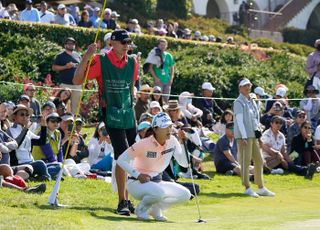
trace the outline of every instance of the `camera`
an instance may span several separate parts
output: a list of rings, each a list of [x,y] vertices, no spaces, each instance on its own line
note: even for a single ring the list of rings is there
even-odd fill
[[[104,129],[102,130],[102,134],[104,137],[108,136],[108,133],[106,129]]]
[[[71,132],[73,127],[73,124],[69,124],[68,127],[68,131]]]

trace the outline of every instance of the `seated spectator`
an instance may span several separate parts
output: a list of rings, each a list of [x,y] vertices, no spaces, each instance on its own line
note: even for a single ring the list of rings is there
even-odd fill
[[[276,94],[271,98],[270,98],[266,101],[266,105],[264,106],[266,106],[265,110],[266,114],[271,109],[273,105],[277,100],[282,99],[286,97],[286,92],[287,92],[286,88],[282,87],[281,87],[276,90]]]
[[[41,110],[40,103],[35,97],[36,89],[35,85],[32,84],[32,83],[28,83],[24,85],[24,93],[29,97],[30,101],[30,105],[29,107],[33,109],[33,115],[38,116],[41,114]]]
[[[154,26],[155,25],[151,22],[150,22],[148,23],[147,24],[147,34],[151,35],[155,35],[157,30]]]
[[[188,122],[186,118],[184,116],[181,110],[177,100],[169,100],[168,104],[164,106],[164,109],[168,114],[172,121],[174,125],[174,127],[177,127],[188,126]]]
[[[116,26],[115,26],[114,30],[119,29],[120,29],[120,26],[117,22],[120,16],[121,15],[116,12],[116,11],[112,11],[111,15],[111,19],[115,22]]]
[[[46,118],[47,126],[47,130],[46,143],[43,145],[33,147],[32,152],[33,158],[36,160],[43,160],[46,164],[51,178],[55,179],[61,169],[61,164],[63,161],[63,154],[62,147],[61,134],[59,130],[58,130],[61,120],[60,116],[56,113],[50,113]]]
[[[146,137],[147,132],[151,126],[151,123],[147,121],[143,121],[141,122],[140,122],[137,128],[137,134],[135,140],[135,142],[137,142],[142,139]]]
[[[56,106],[56,111],[59,115],[60,117],[67,112],[66,106],[64,102],[60,101],[58,101]]]
[[[172,23],[168,23],[167,28],[167,30],[168,34],[167,32],[166,36],[175,38],[179,38],[178,37],[174,29],[174,24]]]
[[[9,18],[7,19],[16,20],[20,20],[19,13],[19,11],[15,3],[10,3],[7,7],[6,9],[9,15]]]
[[[207,127],[211,129],[212,129],[212,126],[216,123],[215,119],[217,119],[218,115],[222,115],[223,111],[218,105],[214,99],[210,98],[214,96],[213,95],[215,89],[210,82],[204,82],[202,85],[202,96],[206,98],[196,99],[195,102],[195,106],[201,110],[203,111],[202,120],[202,122],[203,126]]]
[[[220,137],[216,144],[212,155],[215,166],[218,173],[226,174],[227,175],[231,175],[235,174],[240,176],[240,172],[241,168],[239,162],[236,160],[238,159],[237,155],[238,151],[237,148],[237,144],[234,138],[233,130],[233,126],[234,126],[233,122],[230,122],[226,124],[226,128],[225,133],[224,135]],[[250,167],[250,173],[252,176],[253,172],[253,167]]]
[[[139,26],[139,21],[136,19],[132,19],[133,31],[132,32],[140,35],[141,33],[142,35],[140,24]]]
[[[78,26],[81,27],[92,28],[93,26],[92,20],[91,22],[89,19],[89,15],[88,11],[84,10],[83,12],[82,10],[80,21],[78,22]]]
[[[309,164],[308,167],[302,166],[296,162],[291,159],[288,155],[286,151],[285,144],[285,138],[283,134],[279,131],[282,124],[284,124],[284,120],[278,116],[274,116],[271,121],[271,128],[267,130],[263,133],[261,138],[262,144],[263,155],[266,162],[266,166],[270,169],[272,174],[282,174],[284,169],[297,174],[298,175],[305,176],[306,179],[312,179],[317,167],[315,164]],[[279,169],[273,169],[277,167]]]
[[[53,101],[53,102],[58,109],[58,106],[61,101],[62,102],[65,104],[67,112],[70,112],[71,110],[71,99],[72,93],[70,88],[62,88],[57,92],[56,96]]]
[[[295,114],[295,118],[294,123],[289,126],[287,137],[287,152],[290,153],[291,151],[291,145],[293,138],[299,134],[300,134],[301,124],[306,121],[306,114],[305,112],[301,110],[297,110]]]
[[[48,11],[48,7],[46,2],[45,1],[41,1],[40,5],[40,9],[39,13],[40,17],[40,22],[43,23],[54,23],[54,19],[55,15],[52,12]]]
[[[96,128],[95,132],[93,136],[90,140],[88,146],[89,153],[89,157],[88,157],[91,168],[92,169],[100,170],[105,171],[111,171],[112,167],[113,157],[113,148],[111,144],[110,138],[105,127],[105,126],[104,122],[101,122]]]
[[[48,101],[44,103],[42,107],[42,112],[43,116],[47,117],[49,114],[54,113],[56,112],[56,108],[55,104],[51,101]]]
[[[139,123],[144,122],[142,121],[147,121],[151,123],[153,118],[153,115],[148,112],[147,112],[145,113],[144,113],[140,116]]]
[[[191,126],[195,126],[199,127],[200,124],[201,126],[201,122],[200,120],[203,114],[203,111],[200,109],[192,105],[192,98],[193,94],[190,93],[186,91],[187,92],[182,92],[179,96],[179,105],[182,112],[184,116],[188,119]]]
[[[195,31],[194,34],[194,36],[192,40],[199,41],[201,40],[201,32],[199,31]]]
[[[36,22],[40,22],[40,18],[39,13],[37,9],[32,7],[32,0],[26,0],[25,2],[26,8],[22,11],[20,15],[20,19],[21,21]]]
[[[0,187],[12,188],[15,189],[26,192],[27,193],[36,193],[41,194],[45,192],[46,190],[46,184],[42,183],[44,184],[37,185],[33,187],[28,187],[24,179],[19,176],[13,174],[13,170],[11,169],[9,165],[5,164],[0,164],[0,175],[3,176],[3,180],[0,179]]]
[[[114,19],[111,18],[112,11],[110,10],[112,9],[106,8],[104,12],[104,16],[102,21],[100,25],[101,28],[109,29],[114,30],[116,29],[117,25]]]
[[[77,141],[78,143],[77,148],[76,155],[72,156],[70,154],[69,158],[71,158],[77,163],[81,163],[81,161],[89,156],[88,146],[86,145],[84,140],[86,136],[86,134],[83,134],[81,133],[83,122],[80,116],[76,117],[76,122],[75,133],[77,136]]]
[[[112,46],[111,45],[111,34],[113,33],[108,32],[110,33],[105,34],[104,38],[105,46],[103,49],[101,49],[100,53],[103,54],[107,53],[110,49],[111,51]]]
[[[2,130],[0,126],[0,153],[1,157],[0,160],[0,164],[10,164],[10,157],[9,153],[13,150],[15,150],[18,146],[17,142]]]
[[[20,104],[15,107],[12,115],[12,119],[14,123],[12,127],[7,130],[7,132],[10,136],[16,140],[18,147],[15,151],[10,153],[10,165],[12,166],[24,164],[30,164],[34,170],[32,175],[35,179],[42,180],[50,180],[51,178],[48,172],[48,170],[45,164],[42,160],[34,160],[31,153],[32,146],[44,145],[46,141],[46,122],[44,117],[41,118],[41,127],[40,136],[36,135],[28,129],[29,119],[31,113],[32,115],[32,109]]]
[[[17,102],[17,104],[21,104],[29,108],[30,108],[30,99],[28,95],[23,94],[23,95],[20,96]]]
[[[148,111],[149,107],[149,103],[150,93],[152,92],[152,88],[147,84],[143,85],[142,85],[139,92],[137,94],[138,99],[134,107],[136,118],[137,121],[139,121],[141,114],[142,114]]]
[[[223,136],[225,133],[226,124],[230,122],[233,122],[233,117],[234,115],[232,111],[228,109],[226,110],[225,110],[221,116],[220,120],[212,127],[212,129],[215,133],[219,135],[219,137]]]
[[[160,102],[155,101],[151,101],[153,102],[150,102],[149,109],[150,114],[154,115],[153,116],[159,113],[160,112],[162,112],[162,108],[159,103]]]
[[[318,93],[319,95],[319,90],[316,90],[314,86],[313,85],[309,85],[304,92],[304,93],[307,98],[300,101],[300,108],[306,112],[307,116],[307,120],[311,122],[312,126],[312,129],[315,130],[317,126],[318,121],[320,117],[319,115],[320,107],[320,100],[317,96]]]
[[[211,42],[215,42],[216,39],[214,35],[209,35],[208,37],[208,41]]]
[[[157,86],[156,85],[153,89],[151,96],[151,101],[156,101],[161,105],[159,106],[163,107],[164,103],[162,95],[161,96],[162,91],[161,87]]]
[[[311,124],[309,121],[305,121],[305,122],[301,124],[300,133],[300,134],[294,137],[292,141],[291,148],[291,157],[292,157],[296,158],[293,160],[296,165],[300,165],[307,166],[311,163],[320,162],[320,159],[318,153],[314,150],[316,150],[320,149],[320,145],[315,145],[311,130]]]
[[[11,125],[10,121],[8,120],[8,116],[7,103],[1,103],[0,106],[0,130],[6,131]]]
[[[183,33],[182,38],[187,40],[191,40],[192,37],[191,36],[192,31],[188,28],[185,28],[183,31]]]

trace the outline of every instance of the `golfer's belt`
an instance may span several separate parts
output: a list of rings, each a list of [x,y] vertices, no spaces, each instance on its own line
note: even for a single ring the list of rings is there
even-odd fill
[[[155,176],[150,179],[150,181],[158,183],[162,181],[162,174],[159,174]],[[133,180],[139,180],[137,178],[130,176],[127,178]]]

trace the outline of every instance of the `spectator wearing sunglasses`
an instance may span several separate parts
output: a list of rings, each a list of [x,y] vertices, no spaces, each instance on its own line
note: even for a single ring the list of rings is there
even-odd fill
[[[19,103],[13,110],[12,119],[14,123],[12,127],[8,129],[7,133],[13,138],[15,139],[19,147],[15,149],[15,154],[11,151],[10,158],[10,165],[12,166],[24,164],[30,164],[34,170],[32,176],[34,179],[41,180],[50,180],[51,178],[46,165],[43,160],[34,160],[32,153],[32,146],[40,146],[46,144],[46,134],[47,130],[45,117],[41,117],[41,128],[39,136],[30,131],[28,126],[30,120],[30,116],[33,112],[33,110]]]
[[[288,130],[287,139],[287,152],[290,153],[291,151],[291,144],[293,139],[296,135],[300,134],[301,124],[306,121],[306,113],[302,110],[297,110],[295,113],[295,119],[293,124],[291,124]]]
[[[114,151],[115,160],[130,146],[135,142],[136,132],[136,125],[133,104],[133,95],[135,82],[138,78],[138,65],[135,57],[127,54],[129,46],[132,42],[127,31],[123,30],[116,30],[111,35],[111,41],[112,49],[104,55],[98,54],[94,56],[89,70],[88,79],[91,80],[96,79],[99,85],[100,107],[102,111],[102,121],[104,121],[107,128]],[[134,212],[133,207],[129,205],[125,182],[126,178],[124,170],[117,165],[115,172],[115,176],[117,184],[119,201],[117,211],[121,215],[129,215]],[[84,55],[82,60],[77,69],[73,80],[74,84],[82,84],[84,80],[87,64],[91,57],[96,52],[97,44],[91,44]]]
[[[58,130],[61,120],[60,116],[56,113],[52,113],[47,116],[46,120],[47,124],[47,130],[46,143],[43,145],[33,147],[32,154],[35,160],[42,160],[46,163],[49,173],[52,178],[56,178],[61,168],[61,164],[63,160],[63,154],[62,147],[61,134],[59,130]]]

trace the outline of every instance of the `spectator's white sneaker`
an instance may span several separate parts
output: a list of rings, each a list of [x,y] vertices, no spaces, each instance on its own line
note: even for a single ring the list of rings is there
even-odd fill
[[[267,189],[268,188],[263,187],[263,188],[257,190],[256,193],[260,196],[275,196],[275,193],[272,192]]]
[[[153,205],[150,211],[150,214],[155,220],[159,221],[163,221],[163,222],[167,221],[167,217],[165,217],[162,213],[162,212],[161,208],[157,205]]]
[[[138,219],[143,220],[149,220],[148,209],[140,202],[135,209],[135,214],[136,214]]]
[[[245,190],[245,194],[252,197],[258,198],[260,196],[250,188],[249,188]]]
[[[283,174],[284,172],[285,171],[281,168],[276,168],[278,169],[273,169],[271,170],[271,174]]]

